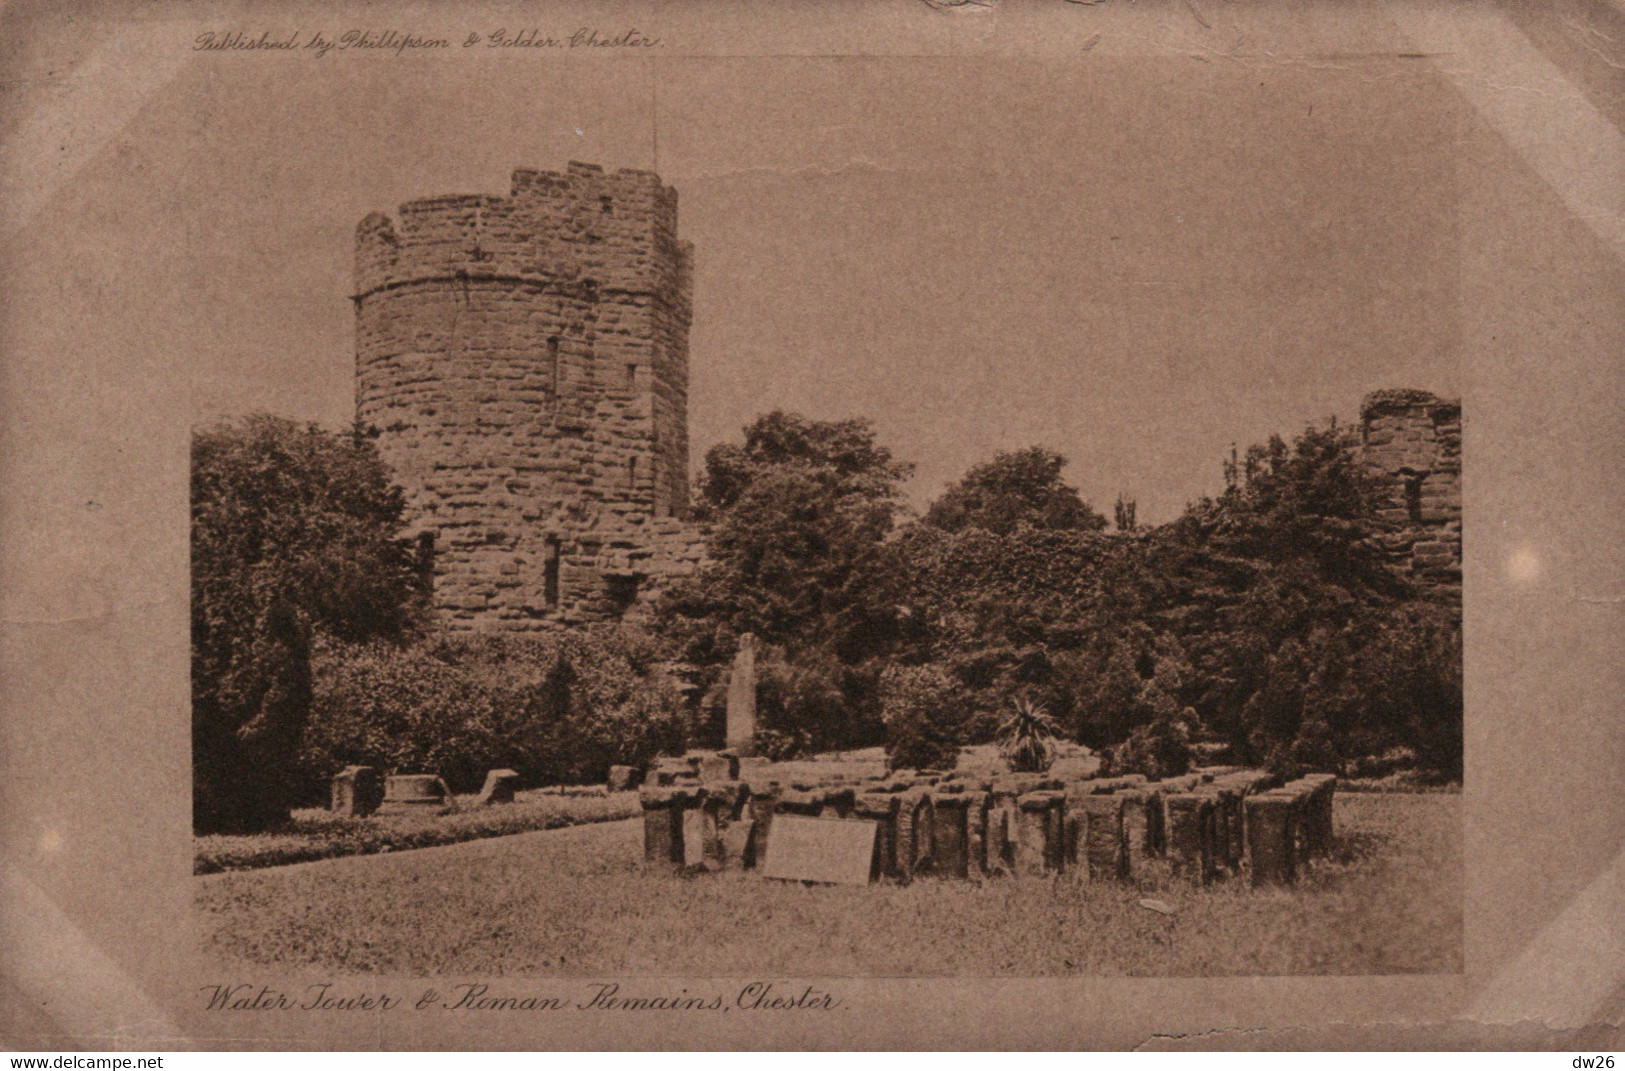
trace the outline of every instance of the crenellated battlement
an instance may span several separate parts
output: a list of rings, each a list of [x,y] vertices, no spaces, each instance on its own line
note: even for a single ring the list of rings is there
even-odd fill
[[[686,276],[693,247],[676,239],[677,195],[651,172],[622,170],[607,174],[592,165],[572,163],[566,173],[519,169],[512,174],[510,195],[447,195],[413,200],[399,206],[397,220],[380,213],[369,214],[357,228],[355,293],[360,296],[384,289],[454,277],[508,277],[541,286],[648,294],[678,287],[678,276]]]

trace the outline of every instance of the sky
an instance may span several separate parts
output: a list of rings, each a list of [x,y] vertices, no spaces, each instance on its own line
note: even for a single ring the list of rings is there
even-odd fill
[[[870,417],[883,443],[917,468],[909,492],[917,508],[993,452],[1041,444],[1069,457],[1065,476],[1107,515],[1119,493],[1138,500],[1141,521],[1160,522],[1219,487],[1227,450],[1331,416],[1353,421],[1365,392],[1398,385],[1459,394],[1457,175],[1452,151],[1462,107],[1425,66],[1393,58],[1332,67],[996,56],[693,58],[547,63],[299,63],[271,57],[194,58],[146,100],[115,141],[49,207],[57,256],[124,256],[143,283],[124,295],[132,325],[181,349],[197,423],[258,409],[339,426],[353,414],[352,230],[361,216],[420,196],[505,190],[514,167],[561,168],[570,160],[657,170],[680,194],[680,233],[697,247],[689,409],[692,459],[775,406],[821,418]]]

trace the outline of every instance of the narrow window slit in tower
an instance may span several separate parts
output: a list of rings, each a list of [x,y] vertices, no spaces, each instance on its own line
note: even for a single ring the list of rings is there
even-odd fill
[[[1404,495],[1406,512],[1409,520],[1415,522],[1422,521],[1422,487],[1424,475],[1407,475],[1405,479]]]
[[[552,392],[556,400],[559,393],[560,383],[560,355],[559,351],[560,339],[556,337],[550,337],[547,342],[547,349]]]
[[[634,363],[627,363],[625,367],[626,371],[626,376],[625,383],[626,389],[630,391],[635,389],[637,384],[637,375],[638,365]]]
[[[613,215],[613,198],[610,196],[600,196],[601,213]]]
[[[549,537],[546,544],[546,554],[544,562],[544,600],[548,608],[557,608],[560,600],[560,577],[561,543],[556,537]]]
[[[637,457],[628,458],[627,467],[627,477],[629,489],[636,490],[637,466]]]

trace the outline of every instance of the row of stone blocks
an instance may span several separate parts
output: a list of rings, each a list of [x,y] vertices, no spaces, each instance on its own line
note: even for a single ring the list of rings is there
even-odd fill
[[[1318,774],[1277,788],[1266,774],[1245,771],[1206,782],[1194,777],[1098,792],[1104,785],[1080,780],[1059,791],[950,791],[916,785],[900,791],[861,791],[851,786],[804,790],[773,788],[755,791],[742,782],[656,786],[642,790],[646,862],[713,869],[756,868],[766,857],[775,814],[868,820],[878,828],[869,878],[906,881],[923,873],[952,878],[1007,874],[1069,874],[1082,880],[1127,880],[1151,857],[1166,857],[1177,873],[1201,884],[1240,871],[1249,860],[1254,882],[1291,882],[1309,858],[1330,850],[1334,777]]]
[[[335,813],[361,818],[375,813],[386,814],[436,813],[452,805],[452,794],[445,781],[434,774],[383,774],[374,767],[352,764],[330,779],[329,810]],[[481,806],[513,803],[519,774],[511,769],[490,770],[474,805]]]

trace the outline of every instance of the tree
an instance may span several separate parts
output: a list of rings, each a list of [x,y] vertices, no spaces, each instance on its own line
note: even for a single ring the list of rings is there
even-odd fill
[[[310,647],[317,634],[351,641],[406,636],[418,625],[425,595],[414,556],[396,540],[404,504],[370,441],[358,431],[343,435],[265,415],[255,415],[194,434],[192,446],[191,504],[194,822],[199,830],[258,830],[286,816],[297,783],[292,767],[311,697]]]
[[[1119,494],[1114,506],[1114,515],[1116,528],[1119,532],[1131,533],[1137,530],[1137,507],[1136,500]]]
[[[784,731],[807,729],[815,740],[831,747],[879,735],[873,662],[886,652],[898,629],[896,561],[887,544],[901,501],[901,484],[912,469],[877,442],[872,426],[863,419],[823,422],[775,410],[743,429],[743,443],[720,444],[708,452],[700,484],[702,511],[710,520],[709,563],[693,579],[675,586],[660,608],[663,631],[678,641],[684,659],[700,668],[702,689],[718,680],[742,633],[750,631],[784,651],[788,667],[802,674],[832,675],[847,704],[834,726],[782,725]],[[805,709],[831,709],[821,702]]]
[[[900,485],[912,472],[912,465],[894,460],[889,450],[878,443],[871,423],[862,417],[838,421],[818,421],[776,409],[744,427],[742,444],[722,443],[708,451],[700,484],[702,509],[719,514],[733,507],[742,495],[765,474],[800,469],[815,475],[822,486],[838,497],[860,499],[894,511],[901,494]]]
[[[1098,531],[1106,527],[1106,520],[1083,500],[1076,489],[1064,483],[1059,476],[1067,458],[1041,447],[1034,446],[1015,452],[1000,452],[990,461],[972,469],[929,507],[923,522],[953,533],[975,526],[1003,536],[1012,532],[1018,525],[1026,524],[1038,529]]]
[[[1289,445],[1278,435],[1248,449],[1242,461],[1230,460],[1225,467],[1227,488],[1218,500],[1194,505],[1188,513],[1211,525],[1215,544],[1224,552],[1274,564],[1299,561],[1309,564],[1323,580],[1397,594],[1397,586],[1370,539],[1375,530],[1375,506],[1379,492],[1373,478],[1363,469],[1356,452],[1358,437],[1351,428],[1334,422],[1308,428]]]
[[[1424,764],[1449,777],[1460,773],[1460,634],[1449,607],[1435,606],[1389,568],[1374,539],[1376,488],[1360,464],[1352,431],[1333,422],[1307,429],[1290,443],[1277,436],[1225,462],[1226,491],[1217,499],[1198,503],[1152,538],[1154,553],[1178,552],[1181,563],[1174,608],[1162,615],[1184,641],[1196,682],[1193,701],[1206,728],[1225,737],[1240,760],[1266,763],[1283,772],[1323,767],[1401,746],[1413,748]]]

